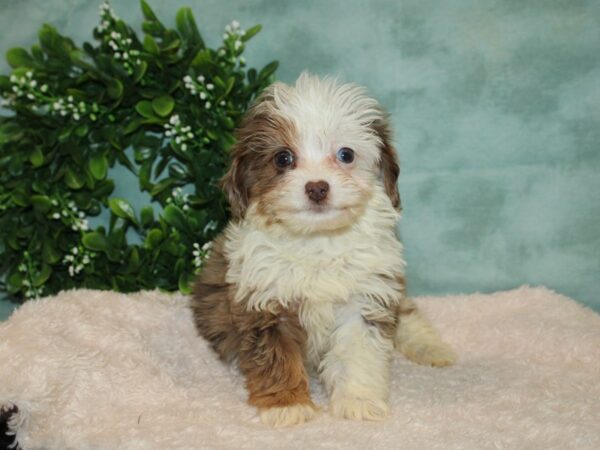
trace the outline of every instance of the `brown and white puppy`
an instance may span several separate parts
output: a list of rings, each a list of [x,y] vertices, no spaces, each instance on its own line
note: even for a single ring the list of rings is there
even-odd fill
[[[361,87],[302,74],[292,87],[278,82],[269,87],[248,111],[237,133],[237,143],[232,150],[232,165],[224,179],[234,218],[215,242],[212,253],[196,285],[192,304],[197,328],[224,360],[236,361],[245,376],[250,404],[259,408],[261,420],[276,427],[306,422],[318,413],[309,393],[308,372],[315,369],[330,395],[330,412],[336,416],[354,419],[383,419],[388,413],[389,375],[394,345],[414,362],[436,366],[451,365],[455,358],[451,349],[442,342],[405,295],[403,249],[394,232],[401,205],[396,181],[400,173],[385,112]]]

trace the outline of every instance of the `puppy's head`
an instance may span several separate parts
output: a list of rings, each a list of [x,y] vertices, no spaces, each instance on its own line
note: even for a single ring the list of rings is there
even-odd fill
[[[399,210],[400,204],[397,183],[399,169],[394,150],[390,142],[390,131],[386,115],[375,100],[367,96],[364,89],[351,84],[338,84],[333,80],[302,74],[293,86],[276,83],[267,88],[247,113],[237,131],[237,142],[232,151],[232,165],[222,181],[230,202],[234,218],[243,218],[251,205],[254,213],[265,219],[267,223],[278,223],[296,233],[311,233],[335,230],[350,226],[364,212],[376,184],[383,186],[392,206]]]

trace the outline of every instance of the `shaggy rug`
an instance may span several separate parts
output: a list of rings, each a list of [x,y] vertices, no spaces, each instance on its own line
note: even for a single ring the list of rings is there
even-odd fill
[[[359,449],[600,449],[600,316],[567,298],[543,288],[525,288],[488,295],[416,298],[416,302],[460,356],[456,367],[438,369],[416,366],[398,354],[393,366],[392,415],[385,422],[355,422],[335,419],[328,415],[325,395],[317,381],[312,382],[313,395],[324,411],[314,422],[287,429],[269,429],[260,423],[253,408],[246,404],[243,380],[237,371],[223,365],[195,333],[185,297],[151,292],[130,295],[84,290],[64,292],[55,297],[26,303],[0,326],[0,404],[4,405],[4,424],[24,449],[294,449],[298,448]]]

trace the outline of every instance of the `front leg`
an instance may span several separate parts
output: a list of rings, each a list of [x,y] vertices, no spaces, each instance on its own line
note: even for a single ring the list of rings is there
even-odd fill
[[[246,386],[249,392],[249,403],[259,408],[261,420],[266,424],[277,427],[289,426],[305,422],[315,417],[318,412],[310,397],[308,377],[304,365],[304,349],[306,336],[295,315],[284,313],[247,313],[243,315],[241,326],[241,343],[239,353],[239,366],[246,378]]]
[[[336,327],[331,337],[331,346],[321,362],[320,367],[321,377],[330,395],[330,411],[334,416],[359,420],[382,420],[389,414],[388,402],[390,378],[390,366],[393,350],[393,335],[397,321],[395,314],[383,306],[377,306],[365,309],[355,302],[351,302],[339,309],[336,314]]]

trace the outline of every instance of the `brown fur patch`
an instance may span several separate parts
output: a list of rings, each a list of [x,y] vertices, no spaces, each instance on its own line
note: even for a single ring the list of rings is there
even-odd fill
[[[273,161],[275,154],[279,151],[286,148],[293,150],[296,143],[296,130],[294,124],[277,113],[272,96],[271,90],[267,89],[245,115],[240,127],[235,134],[237,142],[232,149],[232,165],[222,180],[222,184],[229,197],[233,218],[243,218],[251,198],[261,198],[268,192],[275,188],[286,171],[276,167]],[[259,208],[266,214],[265,206],[261,209],[259,204]]]
[[[234,287],[225,282],[225,276],[228,263],[223,251],[223,237],[215,241],[212,254],[195,286],[194,295],[191,304],[197,328],[200,334],[205,337],[222,359],[229,361],[237,359],[239,367],[246,377],[246,385],[249,392],[249,403],[261,408],[277,407],[301,404],[312,404],[309,392],[308,378],[304,364],[306,334],[299,322],[297,312],[280,309],[269,312],[248,311],[245,307],[245,302],[234,302]]]
[[[402,209],[400,197],[397,183],[400,172],[400,169],[396,152],[392,144],[391,128],[387,119],[373,124],[372,127],[382,141],[381,150],[381,157],[380,166],[383,178],[385,190],[391,201],[393,206],[398,210]]]

